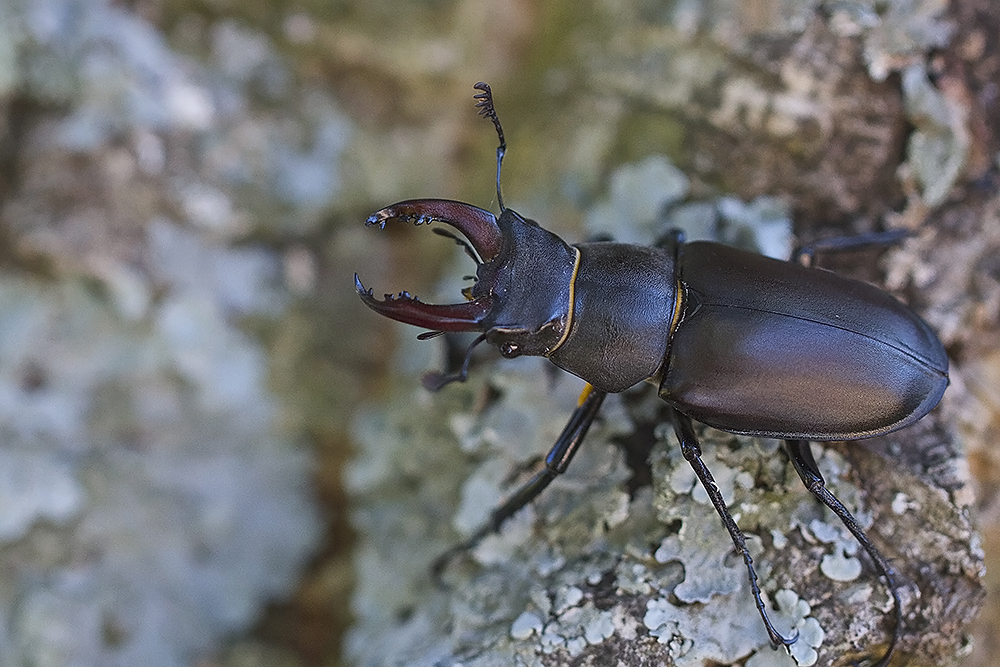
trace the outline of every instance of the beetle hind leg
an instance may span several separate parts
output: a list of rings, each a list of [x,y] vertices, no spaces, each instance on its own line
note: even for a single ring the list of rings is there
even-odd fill
[[[836,237],[818,240],[808,245],[796,247],[793,251],[790,261],[807,266],[813,266],[817,255],[823,253],[848,252],[881,246],[886,247],[898,244],[912,234],[907,229],[895,229],[882,232],[873,232],[859,235]]]
[[[797,630],[792,637],[786,638],[775,629],[768,616],[761,594],[752,558],[746,545],[745,537],[729,511],[711,473],[701,458],[701,451],[690,418],[674,409],[670,409],[672,425],[680,444],[683,456],[691,465],[730,535],[737,551],[743,558],[748,571],[749,580],[755,603],[771,642],[775,647],[782,645],[787,647],[795,642],[799,636]]]
[[[901,631],[901,605],[894,570],[885,558],[871,542],[860,525],[850,512],[827,488],[811,451],[809,442],[802,440],[785,440],[785,447],[796,471],[806,487],[812,494],[838,516],[843,524],[854,536],[874,563],[879,574],[885,579],[894,604],[894,626],[888,650],[872,667],[883,667],[889,663],[899,639]]]

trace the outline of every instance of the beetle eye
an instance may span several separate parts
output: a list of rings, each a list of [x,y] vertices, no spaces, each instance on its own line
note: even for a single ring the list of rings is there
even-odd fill
[[[510,358],[518,356],[520,353],[520,348],[518,344],[513,342],[505,342],[500,345],[499,348],[501,355],[506,358]]]

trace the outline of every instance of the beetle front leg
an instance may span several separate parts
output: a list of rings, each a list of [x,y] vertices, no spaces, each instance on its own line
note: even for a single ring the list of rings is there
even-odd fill
[[[893,654],[901,632],[901,603],[892,567],[884,557],[870,541],[859,524],[849,511],[827,488],[811,451],[809,442],[801,440],[785,440],[785,447],[794,467],[807,489],[818,499],[839,517],[842,522],[855,537],[873,561],[880,575],[885,578],[894,603],[894,627],[889,647],[885,655],[872,667],[883,667],[887,665]]]
[[[481,540],[491,534],[499,531],[504,522],[537,497],[555,478],[566,470],[594,421],[607,394],[601,391],[590,388],[583,396],[557,440],[545,458],[545,466],[521,487],[501,505],[493,510],[489,519],[474,533],[468,539],[445,552],[432,563],[432,571],[437,580],[452,558],[475,547]]]
[[[701,451],[690,418],[671,407],[670,411],[673,428],[680,443],[682,454],[694,470],[731,537],[737,551],[743,558],[747,568],[752,593],[758,610],[771,642],[776,647],[780,645],[789,646],[798,639],[798,631],[790,638],[783,637],[773,626],[768,616],[761,595],[757,575],[753,566],[752,558],[746,545],[745,537],[730,513],[710,471],[701,459]]]

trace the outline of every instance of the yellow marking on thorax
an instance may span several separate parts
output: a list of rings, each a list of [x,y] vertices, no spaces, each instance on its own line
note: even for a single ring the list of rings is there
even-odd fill
[[[569,287],[569,302],[566,325],[563,334],[559,340],[546,354],[547,357],[557,350],[567,339],[572,326],[575,304],[575,284],[580,266],[581,262],[581,252],[578,248],[574,247],[575,255],[575,260]]]

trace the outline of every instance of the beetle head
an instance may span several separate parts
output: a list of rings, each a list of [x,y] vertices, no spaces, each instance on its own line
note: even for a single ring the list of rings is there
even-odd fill
[[[467,302],[447,305],[427,304],[405,292],[380,300],[356,278],[356,288],[365,304],[385,317],[431,330],[424,337],[440,332],[482,332],[481,339],[497,346],[504,357],[548,354],[562,341],[568,324],[570,308],[570,290],[578,252],[557,236],[507,208],[498,218],[489,212],[467,204],[445,200],[411,200],[388,207],[371,216],[366,224],[383,226],[390,219],[410,220],[417,225],[437,221],[450,225],[462,233],[479,257],[475,284],[464,291]]]

